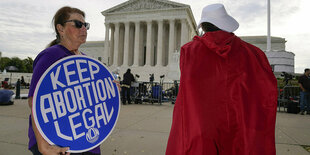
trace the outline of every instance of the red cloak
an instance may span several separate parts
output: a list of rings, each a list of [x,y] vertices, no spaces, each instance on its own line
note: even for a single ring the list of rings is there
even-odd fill
[[[221,31],[207,32],[203,37],[196,36],[192,41],[184,45],[181,50],[180,63],[181,76],[179,93],[177,99],[174,109],[172,125],[167,147],[166,155],[275,155],[275,128],[277,97],[277,82],[273,73],[270,65],[263,51],[252,45],[243,41],[232,33]]]

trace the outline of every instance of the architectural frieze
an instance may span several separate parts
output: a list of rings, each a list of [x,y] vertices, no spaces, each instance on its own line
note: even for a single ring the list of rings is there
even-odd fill
[[[113,10],[111,10],[107,13],[125,12],[139,11],[150,10],[167,9],[169,9],[183,7],[185,6],[174,5],[166,2],[155,0],[134,0],[136,1],[132,1],[132,2],[120,7]]]

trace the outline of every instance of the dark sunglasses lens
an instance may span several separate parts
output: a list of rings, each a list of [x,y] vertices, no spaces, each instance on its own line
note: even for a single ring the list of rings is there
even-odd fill
[[[78,21],[74,21],[75,25],[77,28],[81,28],[83,24],[82,22]]]
[[[85,23],[85,26],[87,30],[90,28],[90,24],[89,23]]]
[[[90,28],[90,24],[88,23],[84,23],[80,21],[75,20],[74,23],[75,23],[75,27],[78,28],[82,28],[83,24],[87,30]]]

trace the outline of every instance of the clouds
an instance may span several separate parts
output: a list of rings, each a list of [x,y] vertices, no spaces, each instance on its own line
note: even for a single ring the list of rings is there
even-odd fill
[[[2,51],[4,56],[10,57],[15,56],[23,58],[29,56],[34,58],[40,51],[44,49],[47,44],[55,38],[55,34],[51,23],[53,16],[58,9],[64,6],[70,6],[79,8],[86,13],[86,20],[91,23],[91,28],[88,33],[88,40],[104,40],[104,32],[105,27],[104,22],[104,18],[101,14],[101,11],[109,8],[113,5],[117,5],[115,1],[111,2],[107,0],[72,0],[68,1],[60,0],[47,1],[35,0],[29,0],[25,1],[21,0],[12,0],[8,1],[0,1],[0,51]]]
[[[3,53],[4,56],[12,57],[15,56],[23,58],[30,56],[30,57],[34,57],[39,50],[39,48],[44,49],[43,43],[47,44],[46,42],[46,38],[50,38],[49,35],[52,32],[49,27],[48,23],[44,21],[48,15],[47,6],[38,4],[34,5],[32,3],[28,3],[21,1],[17,1],[17,3],[13,1],[7,1],[3,2],[0,2],[1,9],[0,10],[0,49]]]
[[[90,23],[91,27],[88,33],[88,41],[104,40],[105,34],[104,16],[100,14],[103,11],[126,1],[127,0],[55,0],[51,1],[33,0],[9,0],[5,1],[0,1],[0,50],[3,52],[3,56],[11,57],[16,56],[23,58],[29,56],[33,58],[51,41],[56,37],[51,23],[53,16],[58,9],[66,5],[79,8],[86,13],[86,21]],[[295,53],[296,67],[296,72],[303,72],[303,68],[306,66],[310,67],[310,52],[307,52],[310,47],[309,41],[310,39],[310,24],[308,20],[310,0],[271,0],[271,17],[272,21],[271,26],[272,30],[271,35],[286,38],[287,42],[287,50]],[[235,33],[240,36],[255,35],[267,35],[267,2],[255,0],[239,0],[235,1],[227,0],[210,0],[206,1],[200,0],[173,0],[173,1],[190,5],[197,23],[200,20],[201,12],[204,6],[214,3],[224,3],[228,13],[234,17],[240,23],[240,27]]]

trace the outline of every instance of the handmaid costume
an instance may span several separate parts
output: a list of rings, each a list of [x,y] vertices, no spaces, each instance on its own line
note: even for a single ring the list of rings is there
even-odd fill
[[[212,32],[208,32],[201,37],[197,36],[190,42],[186,44],[181,48],[180,64],[181,75],[179,92],[174,109],[172,125],[166,151],[166,155],[275,155],[275,129],[277,98],[277,82],[270,65],[263,51],[256,47],[243,41],[232,33],[221,31],[216,31]]]

